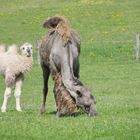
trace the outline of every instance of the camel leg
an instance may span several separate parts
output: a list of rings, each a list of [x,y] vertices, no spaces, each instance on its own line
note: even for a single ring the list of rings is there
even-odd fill
[[[23,111],[21,110],[20,101],[21,92],[22,84],[22,80],[23,79],[19,78],[16,80],[15,87],[15,93],[14,93],[16,100],[16,110],[19,111]]]
[[[42,66],[43,74],[44,83],[43,92],[43,99],[41,109],[41,113],[44,113],[46,109],[45,110],[46,99],[48,91],[48,81],[50,73],[50,71],[49,67],[44,64],[40,65]]]
[[[7,105],[8,99],[11,95],[11,87],[6,87],[4,95],[4,99],[1,109],[2,112],[6,112],[7,108]]]

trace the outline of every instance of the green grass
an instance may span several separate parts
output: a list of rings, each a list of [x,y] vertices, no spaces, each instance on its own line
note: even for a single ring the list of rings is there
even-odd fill
[[[13,140],[17,139],[24,140],[62,140],[66,139],[71,140],[134,140],[140,140],[140,62],[134,62],[133,57],[134,32],[140,32],[140,4],[139,0],[70,0],[19,0],[0,0],[0,43],[4,43],[8,45],[14,43],[20,45],[26,42],[30,42],[35,46],[37,41],[45,34],[46,30],[42,28],[42,23],[48,16],[57,15],[63,15],[70,20],[70,25],[79,32],[82,43],[82,52],[80,58],[81,67],[80,72],[80,78],[88,88],[92,89],[94,95],[96,95],[98,116],[93,118],[88,117],[87,115],[81,112],[77,117],[66,117],[58,119],[55,115],[56,109],[52,90],[53,84],[51,77],[49,83],[49,92],[47,100],[47,112],[43,115],[39,114],[42,96],[42,89],[43,85],[41,68],[35,64],[31,72],[27,74],[24,82],[22,94],[22,106],[23,112],[15,112],[15,101],[14,96],[11,97],[8,104],[8,113],[0,113],[0,140]],[[0,77],[0,104],[2,104],[5,86],[3,77]]]

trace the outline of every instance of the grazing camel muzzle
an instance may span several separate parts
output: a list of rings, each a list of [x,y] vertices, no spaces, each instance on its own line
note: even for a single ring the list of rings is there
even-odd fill
[[[78,107],[79,107],[86,113],[90,116],[96,116],[97,114],[95,105],[96,103],[94,96],[91,94],[89,90],[84,87],[80,87],[76,92],[77,96],[76,99],[76,103]]]

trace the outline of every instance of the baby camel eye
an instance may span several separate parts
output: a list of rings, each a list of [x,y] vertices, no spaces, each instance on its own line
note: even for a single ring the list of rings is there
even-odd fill
[[[24,50],[26,48],[23,47],[22,49]]]

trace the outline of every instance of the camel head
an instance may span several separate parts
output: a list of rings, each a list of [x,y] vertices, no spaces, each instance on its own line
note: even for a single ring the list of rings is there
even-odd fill
[[[96,101],[94,97],[88,89],[82,86],[78,87],[78,88],[76,92],[76,96],[77,94],[76,99],[76,103],[78,107],[79,107],[90,116],[94,116],[97,115],[95,104],[96,104]]]
[[[31,57],[32,57],[32,45],[28,43],[24,43],[20,48],[21,54],[22,56]]]

